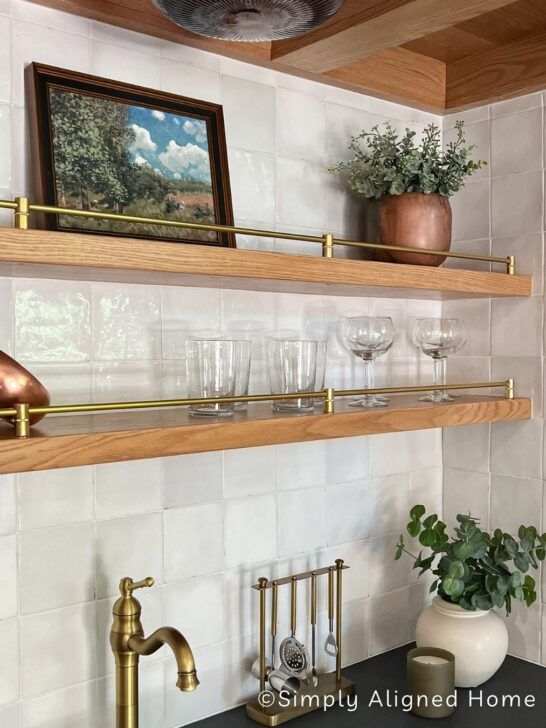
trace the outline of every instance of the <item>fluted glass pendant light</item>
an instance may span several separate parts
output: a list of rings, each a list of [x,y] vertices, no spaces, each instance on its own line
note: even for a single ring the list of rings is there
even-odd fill
[[[319,26],[335,14],[343,4],[344,0],[157,0],[153,0],[154,4],[173,22],[194,33],[217,39],[235,41],[263,41],[284,39],[303,34]]]

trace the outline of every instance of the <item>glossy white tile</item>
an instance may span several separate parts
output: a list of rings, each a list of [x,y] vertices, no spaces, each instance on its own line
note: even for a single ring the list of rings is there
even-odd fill
[[[369,439],[370,467],[370,475],[373,477],[389,475],[400,473],[408,472],[410,468],[410,461],[409,438],[408,433],[398,433],[375,435]]]
[[[370,484],[367,479],[346,484],[328,486],[326,500],[327,528],[327,544],[330,548],[335,545],[366,539],[370,534],[371,515],[370,510]]]
[[[11,144],[3,144],[0,150],[0,188],[11,188],[12,182],[12,167]],[[11,110],[9,105],[5,104],[0,104],[0,133],[3,139],[11,139]],[[5,19],[0,18],[0,33]]]
[[[407,521],[410,507],[409,496],[409,488],[410,478],[408,473],[378,478],[372,478],[370,484],[370,536],[380,536],[403,530]]]
[[[216,103],[221,102],[221,91],[220,74],[212,70],[171,60],[166,58],[162,58],[160,67],[161,83],[161,89],[165,91],[190,98]]]
[[[305,552],[310,552],[326,546],[326,507],[325,488],[309,488],[304,490],[288,491],[279,493],[278,502],[278,512],[279,524],[278,528],[279,550],[279,555],[283,556]]]
[[[222,573],[169,584],[165,587],[165,622],[181,631],[187,639],[193,650],[205,646],[222,642],[224,635],[223,621],[224,617],[224,590]]]
[[[7,17],[0,17],[0,35],[3,39],[2,47],[0,49],[0,63],[2,68],[6,71],[0,80],[0,101],[9,102],[11,99],[11,37],[11,20]]]
[[[290,490],[321,485],[326,482],[325,465],[325,444],[321,441],[312,441],[314,442],[286,444],[277,447],[277,475],[279,491]]]
[[[222,504],[215,503],[179,509],[172,509],[164,512],[165,542],[165,580],[168,582],[222,571],[224,566],[224,537]]]
[[[57,281],[47,280],[32,280],[18,279],[13,282],[15,325],[15,354],[17,358],[27,362],[69,362],[88,361],[91,357],[90,293],[89,283],[64,281],[61,287]]]
[[[76,685],[24,701],[22,707],[23,728],[61,728],[66,725],[72,728],[94,728],[97,724],[97,712],[96,685],[92,681],[80,685]]]
[[[326,148],[325,144],[326,132],[326,115],[323,101],[315,97],[282,88],[277,91],[277,119],[278,151],[281,156],[290,159],[302,159],[314,162],[318,162],[324,159]]]
[[[0,536],[9,535],[16,532],[17,526],[17,484],[15,475],[2,475],[0,478]]]
[[[369,477],[369,439],[365,437],[353,437],[328,440],[324,441],[324,450],[326,482],[330,485],[338,483],[345,483]]]
[[[226,128],[226,133],[230,146],[235,147],[274,154],[276,150],[276,127],[275,123],[276,103],[275,87],[234,77],[224,75],[222,79],[223,106]]]
[[[119,581],[124,576],[130,576],[137,580],[146,576],[153,576],[157,585],[163,582],[163,524],[160,512],[148,514],[114,519],[98,523],[96,527],[96,571],[97,599],[117,594]]]
[[[164,508],[177,508],[222,500],[223,460],[221,451],[164,458]]]
[[[308,161],[279,157],[277,157],[277,221],[282,224],[302,227],[315,227],[324,228],[325,224],[326,179],[324,170],[322,166]]]
[[[369,539],[369,590],[371,596],[385,593],[408,585],[412,562],[410,557],[395,561],[394,556],[396,543],[398,539],[398,534]]]
[[[36,24],[12,19],[12,102],[19,107],[25,106],[26,101],[25,92],[24,70],[31,62],[36,62],[69,69],[86,73],[90,71],[90,39],[76,33],[62,31]]]
[[[408,621],[407,617],[409,604],[409,590],[403,590],[393,593],[375,597],[370,600],[370,655],[374,655],[404,644],[408,641],[409,636]]]
[[[233,148],[228,151],[235,221],[260,221],[262,228],[275,222],[275,181],[276,177],[275,162],[275,157],[264,153],[239,150]]]
[[[159,88],[162,75],[159,58],[127,47],[125,48],[93,39],[91,43],[91,69],[93,74],[117,80],[125,83],[134,84],[154,89]]]
[[[79,467],[45,471],[22,473],[18,474],[19,488],[19,514],[20,530],[26,531],[77,522],[92,521],[94,516],[93,467]]]
[[[492,473],[491,478],[491,510],[490,525],[492,529],[499,528],[507,532],[517,534],[519,528],[522,524],[526,526],[536,526],[540,531],[540,516],[542,508],[542,484],[539,480],[502,475]]]
[[[108,463],[95,466],[95,490],[96,518],[100,520],[160,510],[162,506],[162,483],[163,471],[161,459],[149,459],[115,463]]]
[[[542,478],[542,463],[543,423],[541,419],[536,418],[529,421],[496,423],[491,426],[491,472],[527,478]]]
[[[277,461],[277,454],[275,446],[266,446],[246,449],[225,451],[223,457],[223,472],[224,498],[233,498],[257,495],[275,491],[277,483],[276,475]]]
[[[0,620],[0,638],[2,642],[3,659],[0,662],[0,706],[4,706],[20,698],[19,684],[20,648],[19,641],[19,624],[17,619],[11,619],[9,620]],[[3,712],[0,708],[0,718]]]
[[[17,541],[16,536],[5,536],[0,538],[0,592],[2,595],[0,602],[0,620],[16,616],[18,612],[18,581],[17,558]]]
[[[160,314],[161,308],[159,290],[152,286],[126,286],[122,288],[115,284],[94,284],[92,288],[93,306],[93,347],[94,359],[107,361],[140,359],[149,360],[159,359],[161,355],[161,327]]]
[[[277,522],[277,504],[275,496],[267,494],[255,497],[227,500],[225,504],[224,538],[225,564],[226,568],[232,568],[272,559],[277,555],[277,530],[284,527],[279,518],[279,526]]]
[[[490,525],[495,529],[499,524],[489,522],[490,477],[488,473],[470,472],[453,468],[444,468],[444,494],[443,501],[444,519],[450,528],[455,525],[457,514],[468,514],[480,519],[480,526],[485,529]]]
[[[20,571],[21,585],[20,590],[21,614],[35,613],[90,601],[95,597],[95,589],[94,530],[92,524],[72,524],[55,528],[43,529],[22,534],[20,542]]]
[[[21,618],[21,674],[23,699],[90,680],[95,676],[95,641],[88,637],[94,632],[95,618],[95,604],[85,604]],[[44,663],[49,667],[44,670]],[[79,649],[73,649],[76,644]],[[50,658],[55,654],[55,659]]]

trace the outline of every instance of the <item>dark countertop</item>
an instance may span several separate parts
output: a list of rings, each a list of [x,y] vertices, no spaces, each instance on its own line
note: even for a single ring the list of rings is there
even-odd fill
[[[376,690],[385,704],[390,689],[391,702],[405,693],[406,652],[414,645],[409,645],[367,660],[344,670],[343,674],[355,683],[358,700],[358,709],[350,712],[348,707],[335,706],[327,711],[315,711],[283,725],[294,725],[298,728],[315,728],[319,725],[325,728],[368,728],[440,728],[481,728],[491,724],[498,728],[541,728],[546,725],[546,670],[541,667],[509,656],[499,671],[485,684],[472,690],[458,689],[458,708],[451,716],[442,720],[431,720],[417,717],[398,708],[380,707],[376,705],[368,707]],[[194,724],[200,728],[249,728],[258,725],[245,716],[245,707],[240,707]],[[521,707],[500,707],[501,696],[521,696]],[[535,708],[524,707],[524,698],[529,695],[535,696]],[[499,707],[487,707],[486,702],[488,696],[499,699]],[[481,694],[484,707],[479,707],[477,700]],[[476,699],[470,708],[468,699],[472,696]]]

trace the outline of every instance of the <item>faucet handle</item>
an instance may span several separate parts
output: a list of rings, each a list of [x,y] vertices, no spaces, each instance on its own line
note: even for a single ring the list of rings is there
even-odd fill
[[[125,577],[121,579],[119,587],[121,595],[126,597],[130,597],[133,591],[137,589],[144,588],[148,588],[153,586],[155,582],[152,577],[148,577],[140,581],[135,582],[129,577]]]

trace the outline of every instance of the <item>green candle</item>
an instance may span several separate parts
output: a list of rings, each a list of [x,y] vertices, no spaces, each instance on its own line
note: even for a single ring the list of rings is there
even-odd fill
[[[412,697],[412,708],[411,712],[420,717],[433,718],[443,718],[452,714],[456,706],[455,679],[455,659],[453,654],[443,649],[422,647],[413,649],[407,654],[407,670],[408,690]]]

